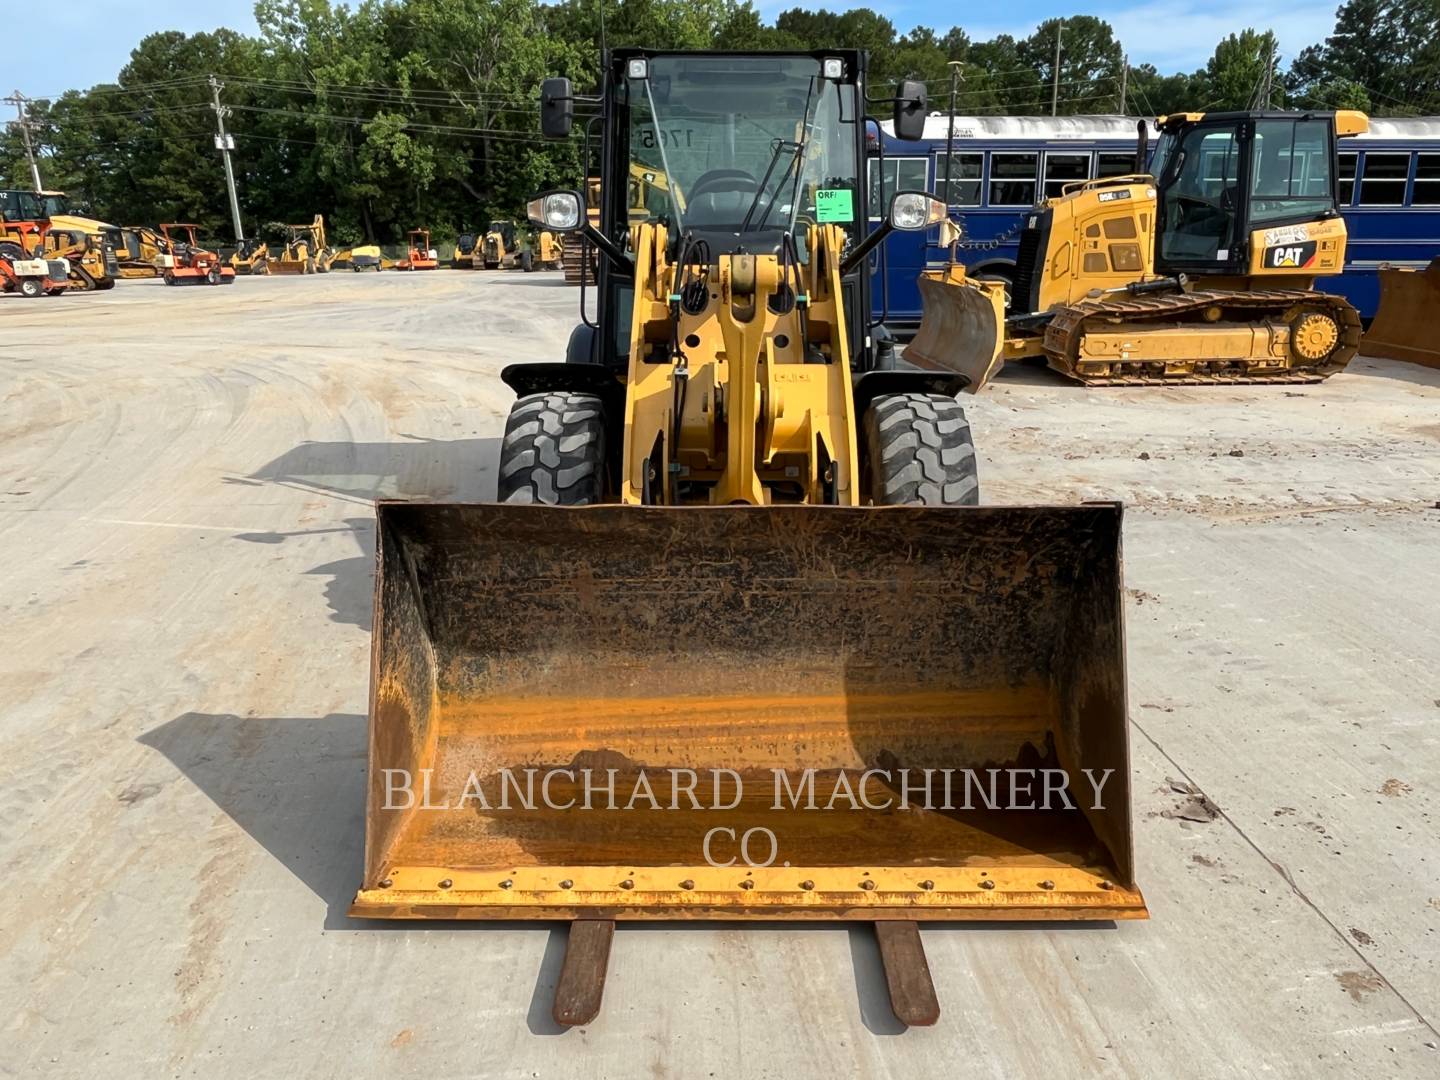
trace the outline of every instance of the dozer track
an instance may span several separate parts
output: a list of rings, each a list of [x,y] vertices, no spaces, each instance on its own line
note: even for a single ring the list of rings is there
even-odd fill
[[[1089,299],[1059,310],[1045,329],[1044,349],[1049,366],[1088,385],[1107,385],[1318,382],[1343,369],[1359,349],[1362,329],[1358,312],[1342,298],[1318,292],[1297,290],[1215,291]]]

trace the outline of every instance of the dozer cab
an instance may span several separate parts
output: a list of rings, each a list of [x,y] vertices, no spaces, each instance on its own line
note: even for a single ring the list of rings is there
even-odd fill
[[[1022,231],[1004,350],[1005,358],[1043,357],[1051,368],[1087,384],[1316,382],[1342,369],[1357,351],[1362,329],[1357,311],[1342,298],[1315,291],[1315,278],[1343,271],[1347,231],[1337,206],[1336,138],[1368,130],[1364,114],[1345,111],[1330,113],[1191,113],[1162,117],[1150,173],[1087,180],[1029,212]],[[930,305],[906,359],[956,365],[957,357],[944,358],[959,318]]]
[[[394,263],[394,268],[398,270],[412,271],[419,270],[432,270],[439,267],[437,253],[430,247],[430,232],[425,229],[413,229],[407,235],[406,254]]]
[[[493,221],[489,225],[475,256],[477,263],[487,270],[504,269],[520,269],[528,272],[534,270],[534,256],[532,251],[521,243],[515,224],[509,221]]]
[[[498,504],[379,503],[365,870],[352,916],[415,919],[563,919],[573,921],[554,1008],[560,1024],[584,1023],[597,1014],[615,919],[843,919],[875,922],[897,1016],[912,1024],[934,1023],[939,1013],[918,933],[919,920],[1126,919],[1146,913],[1133,877],[1117,505],[980,507],[974,450],[955,372],[886,369],[869,322],[869,255],[893,228],[926,229],[946,212],[927,192],[898,192],[873,233],[864,163],[864,52],[678,53],[621,48],[608,55],[600,95],[580,100],[564,78],[544,81],[540,117],[547,136],[568,135],[576,101],[598,107],[602,162],[598,226],[587,225],[580,191],[545,192],[528,209],[536,226],[587,238],[600,254],[596,323],[576,327],[565,362],[512,364],[501,376],[516,393],[498,459]],[[631,163],[667,173],[666,198],[638,218],[626,198]],[[902,138],[917,138],[927,109],[923,83],[904,82],[892,101]],[[1055,787],[1044,809],[1009,785],[1037,793],[1043,773]]]
[[[198,240],[198,226],[190,223],[164,223],[159,226],[161,238],[164,242],[164,252],[160,257],[162,277],[166,285],[208,284],[212,285],[233,284],[236,276],[234,269],[222,262],[218,254],[201,246]]]
[[[120,243],[117,250],[118,264],[118,276],[127,279],[153,278],[161,276],[160,257],[164,254],[166,242],[157,230],[146,226],[123,226],[120,230]]]

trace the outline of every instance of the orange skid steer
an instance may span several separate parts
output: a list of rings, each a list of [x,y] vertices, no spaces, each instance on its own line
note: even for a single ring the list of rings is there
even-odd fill
[[[875,924],[895,1014],[908,1024],[933,1024],[940,1014],[918,926],[934,920],[1115,920],[1145,917],[1131,835],[1119,506],[982,506],[971,427],[956,397],[972,375],[896,366],[868,335],[869,256],[891,231],[930,229],[947,211],[925,192],[897,192],[886,209],[868,207],[863,126],[856,115],[867,59],[857,50],[752,55],[614,51],[604,82],[604,146],[628,145],[646,171],[667,172],[666,197],[637,218],[627,200],[628,165],[604,153],[599,226],[588,225],[579,191],[547,192],[530,204],[532,225],[582,236],[601,256],[596,325],[576,328],[566,362],[513,364],[501,376],[517,393],[500,452],[497,504],[379,503],[364,874],[350,914],[370,919],[564,919],[573,923],[553,1011],[560,1024],[586,1023],[598,1014],[616,920],[851,920]],[[905,81],[894,98],[898,137],[915,140],[926,116],[924,84]],[[542,88],[542,130],[567,136],[574,96],[566,79]],[[662,135],[679,115],[694,133],[686,154],[667,153]],[[997,358],[993,337],[974,360],[978,378]]]

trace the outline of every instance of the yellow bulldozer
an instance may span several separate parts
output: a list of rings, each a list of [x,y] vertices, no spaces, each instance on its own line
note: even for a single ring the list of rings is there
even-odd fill
[[[286,234],[286,241],[278,258],[268,260],[268,273],[284,275],[297,275],[321,273],[328,273],[337,253],[328,246],[323,215],[316,214],[311,224],[282,226]]]
[[[553,1011],[560,1024],[585,1023],[598,1012],[616,919],[856,920],[875,924],[895,1014],[909,1024],[935,1023],[939,1009],[917,929],[920,920],[1112,920],[1144,917],[1131,836],[1118,505],[980,506],[975,451],[955,372],[900,369],[885,360],[870,326],[869,256],[893,229],[928,229],[946,212],[927,192],[897,192],[888,208],[871,208],[864,174],[866,53],[848,49],[770,54],[683,53],[621,48],[609,54],[602,89],[600,223],[589,225],[581,191],[545,192],[528,209],[535,226],[586,239],[600,255],[596,319],[575,329],[564,361],[514,364],[501,375],[517,395],[504,430],[495,504],[379,503],[365,867],[350,914],[371,919],[568,919],[572,926]],[[624,155],[669,177],[668,198],[637,218],[629,205]],[[567,137],[577,99],[566,78],[542,84],[542,132]],[[905,81],[891,102],[900,138],[918,139],[927,110],[924,84]]]
[[[1189,113],[1162,117],[1150,173],[1082,181],[1028,213],[1021,233],[1010,316],[1004,328],[1003,358],[1043,357],[1052,369],[1091,385],[1318,381],[1344,368],[1360,346],[1359,313],[1344,299],[1314,290],[1316,277],[1342,272],[1347,232],[1336,207],[1335,138],[1367,131],[1368,119],[1357,111],[1332,113]],[[904,356],[911,362],[953,364],[967,315],[940,302],[926,304],[922,326]],[[923,294],[944,274],[927,274],[920,283]]]

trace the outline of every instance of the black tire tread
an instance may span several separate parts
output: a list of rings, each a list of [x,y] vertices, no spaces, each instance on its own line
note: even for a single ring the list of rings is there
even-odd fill
[[[603,499],[605,483],[605,427],[602,402],[596,395],[565,391],[551,391],[522,396],[512,406],[501,447],[497,498],[502,502],[576,506],[599,503]]]
[[[965,506],[979,503],[978,470],[971,431],[964,410],[954,398],[941,394],[908,393],[877,396],[865,416],[864,427],[872,503],[885,505]]]

